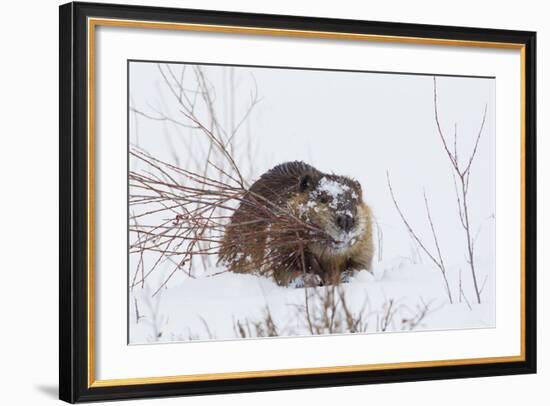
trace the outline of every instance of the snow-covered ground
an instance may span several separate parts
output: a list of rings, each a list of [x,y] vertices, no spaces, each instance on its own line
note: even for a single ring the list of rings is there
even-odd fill
[[[267,329],[256,331],[255,322],[265,326],[268,310],[279,336],[307,335],[311,333],[304,307],[307,292],[311,322],[323,325],[322,333],[328,334],[332,331],[324,325],[323,316],[331,316],[332,308],[325,311],[322,304],[329,300],[331,290],[335,289],[335,319],[347,317],[340,300],[342,294],[353,317],[361,319],[361,327],[357,333],[395,332],[399,331],[478,328],[493,327],[495,322],[494,305],[487,302],[476,304],[470,290],[465,288],[469,285],[468,275],[463,275],[463,288],[470,299],[466,302],[464,298],[459,301],[458,280],[450,279],[456,298],[453,304],[449,303],[441,275],[432,264],[415,264],[408,258],[396,258],[395,260],[376,264],[372,274],[366,271],[357,272],[349,281],[339,287],[299,288],[278,286],[270,279],[260,276],[237,274],[228,272],[213,276],[187,280],[179,285],[164,290],[152,299],[150,289],[135,288],[131,295],[129,328],[131,343],[149,343],[194,340],[243,338],[239,328],[243,328],[247,337],[268,336]],[[333,326],[332,333],[350,332],[344,320],[342,327]],[[494,285],[488,280],[486,290]],[[485,291],[485,295],[492,296],[492,292]]]

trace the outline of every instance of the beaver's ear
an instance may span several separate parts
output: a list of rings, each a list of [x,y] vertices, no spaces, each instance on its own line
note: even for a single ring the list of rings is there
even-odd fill
[[[298,188],[300,193],[301,192],[305,192],[305,191],[313,189],[314,185],[314,179],[312,175],[310,174],[303,174],[299,179]]]

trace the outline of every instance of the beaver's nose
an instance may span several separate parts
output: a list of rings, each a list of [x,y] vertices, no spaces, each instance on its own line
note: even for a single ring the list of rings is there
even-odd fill
[[[354,218],[348,215],[338,215],[336,219],[336,222],[339,227],[343,230],[347,232],[348,232],[352,229],[354,225]]]

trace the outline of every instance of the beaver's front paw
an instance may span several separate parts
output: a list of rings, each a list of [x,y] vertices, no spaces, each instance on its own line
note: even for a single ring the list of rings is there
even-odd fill
[[[349,283],[351,279],[355,274],[355,271],[353,270],[346,270],[340,274],[340,283]]]
[[[302,274],[293,279],[289,285],[289,287],[299,288],[310,287],[315,287],[322,286],[323,282],[320,276],[316,274],[311,274]]]

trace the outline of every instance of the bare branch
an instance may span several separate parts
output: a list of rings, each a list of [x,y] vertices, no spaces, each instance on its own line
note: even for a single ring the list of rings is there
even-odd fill
[[[476,295],[477,302],[481,304],[481,292],[478,286],[475,264],[474,243],[472,236],[470,220],[469,218],[468,195],[472,163],[477,153],[480,139],[483,132],[487,114],[487,104],[485,104],[483,115],[479,130],[476,137],[474,147],[463,170],[460,169],[456,147],[456,123],[454,137],[455,141],[454,150],[454,155],[450,152],[439,120],[436,77],[433,77],[433,96],[435,117],[437,132],[442,142],[445,151],[452,165],[454,171],[453,176],[455,184],[455,192],[457,196],[458,211],[460,222],[465,232],[467,245],[468,261],[470,267],[472,279]],[[461,189],[461,193],[459,194],[456,178],[457,176]]]
[[[446,275],[445,265],[442,258],[436,233],[432,222],[427,199],[424,192],[424,197],[427,213],[436,247],[438,257],[436,258],[434,254],[431,253],[410,225],[398,204],[391,184],[389,172],[386,172],[387,178],[387,182],[390,193],[395,207],[409,233],[424,252],[430,259],[441,271],[445,284],[446,290],[450,303],[452,303],[452,297]]]
[[[436,80],[435,75],[433,79],[434,87],[433,97],[434,103],[434,112],[437,129],[440,138],[443,146],[451,163],[456,171],[459,172],[458,163],[455,159],[449,148],[441,127],[438,111],[437,94]]]
[[[424,191],[424,199],[427,215],[432,233],[433,238],[437,253],[439,261],[440,267],[445,284],[446,289],[450,303],[453,303],[451,292],[446,274],[446,271],[440,248],[439,243],[433,222],[431,216],[428,201],[425,190]]]

